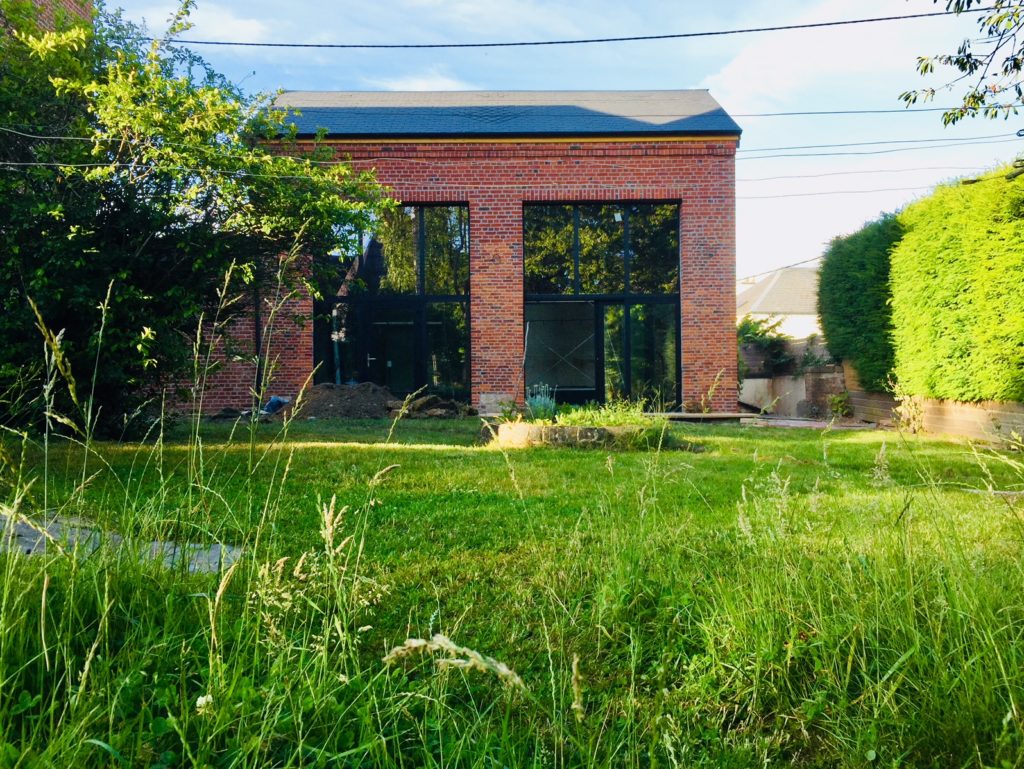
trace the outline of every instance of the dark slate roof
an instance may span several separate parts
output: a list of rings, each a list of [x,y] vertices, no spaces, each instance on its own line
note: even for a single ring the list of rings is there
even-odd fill
[[[661,136],[740,135],[741,128],[705,90],[667,90],[659,91],[463,91],[441,92],[338,92],[286,91],[277,98],[276,106],[293,110],[292,118],[301,136],[310,136],[325,128],[328,136],[353,138],[400,137],[454,137]]]

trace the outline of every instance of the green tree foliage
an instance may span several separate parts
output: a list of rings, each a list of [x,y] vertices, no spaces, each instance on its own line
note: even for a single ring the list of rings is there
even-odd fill
[[[963,401],[993,400],[1024,401],[1024,185],[1006,182],[1001,171],[990,174],[974,185],[941,186],[931,196],[908,207],[899,217],[906,233],[892,251],[891,279],[896,371],[900,383],[910,394]]]
[[[111,295],[96,386],[96,405],[111,425],[160,384],[178,380],[187,367],[197,320],[215,302],[226,273],[234,266],[231,293],[249,295],[276,268],[280,254],[296,246],[308,254],[348,248],[350,237],[384,206],[385,197],[370,175],[353,173],[347,166],[322,164],[319,149],[303,154],[290,140],[286,114],[272,108],[269,95],[247,96],[189,52],[171,43],[145,44],[140,32],[114,15],[99,14],[95,25],[40,33],[32,3],[0,0],[0,23],[8,31],[0,36],[0,123],[5,137],[0,149],[0,311],[0,388],[10,388],[40,359],[41,342],[28,301],[33,298],[47,327],[63,331],[63,343],[73,374],[81,381],[90,381],[98,352],[100,315],[97,309],[110,287]],[[163,39],[172,39],[187,28],[191,3],[185,2]],[[30,389],[38,389],[38,377],[28,377]],[[272,151],[268,138],[285,151]]]
[[[954,124],[963,118],[981,115],[991,118],[1015,116],[1024,102],[1024,89],[1022,82],[1024,63],[1024,3],[1019,0],[946,0],[945,9],[959,14],[977,9],[978,38],[965,38],[954,53],[918,57],[918,72],[923,75],[930,75],[943,68],[954,72],[953,79],[938,90],[951,91],[966,81],[967,87],[958,106],[943,113],[943,124]],[[900,97],[908,106],[920,100],[929,101],[935,97],[936,87],[906,91]]]
[[[894,361],[890,299],[890,252],[902,235],[902,226],[896,215],[885,215],[851,235],[833,239],[826,252],[820,270],[818,300],[818,311],[829,351],[837,358],[848,360],[853,364],[865,389],[880,392],[887,389]]]
[[[783,319],[770,318],[756,318],[748,314],[741,318],[737,325],[737,341],[740,349],[745,345],[752,345],[763,357],[763,372],[770,376],[781,374],[790,368],[795,361],[789,347],[790,337],[780,330]],[[741,352],[738,357],[738,367],[740,384],[749,372]]]

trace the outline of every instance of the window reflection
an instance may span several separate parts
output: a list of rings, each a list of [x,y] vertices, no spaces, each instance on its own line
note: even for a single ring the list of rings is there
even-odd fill
[[[328,259],[330,283],[322,288],[327,300],[319,305],[314,328],[314,349],[318,366],[314,381],[344,383],[368,381],[387,386],[398,397],[422,389],[451,398],[469,398],[470,313],[468,304],[470,235],[468,206],[460,205],[400,206],[378,218],[372,231],[353,236],[355,255],[347,258],[333,255]]]
[[[679,284],[679,206],[675,204],[609,204],[572,205],[530,204],[524,206],[524,279],[526,294],[597,295],[661,295],[678,293]]]

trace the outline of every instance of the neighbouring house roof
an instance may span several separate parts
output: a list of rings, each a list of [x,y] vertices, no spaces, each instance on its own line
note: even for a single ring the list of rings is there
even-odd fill
[[[289,109],[300,136],[312,136],[324,128],[328,136],[349,138],[404,137],[450,137],[665,136],[740,135],[741,128],[705,90],[662,90],[658,91],[462,91],[440,92],[357,92],[285,91],[276,99],[275,106]]]
[[[748,314],[784,316],[799,315],[808,315],[817,316],[818,268],[790,267],[776,271],[737,294],[737,316],[741,317]]]

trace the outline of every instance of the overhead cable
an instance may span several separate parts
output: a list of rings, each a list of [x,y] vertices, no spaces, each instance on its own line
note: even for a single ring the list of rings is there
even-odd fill
[[[456,43],[309,43],[215,40],[163,38],[143,38],[152,42],[192,45],[305,49],[445,49],[529,47],[654,41],[698,38],[825,28],[874,23],[911,20],[958,15],[957,11],[934,11],[921,13],[795,24],[740,28],[720,30],[649,35],[525,41]],[[959,12],[963,14],[991,11],[992,7],[967,9]]]

